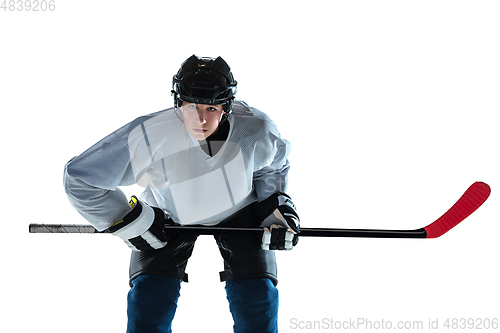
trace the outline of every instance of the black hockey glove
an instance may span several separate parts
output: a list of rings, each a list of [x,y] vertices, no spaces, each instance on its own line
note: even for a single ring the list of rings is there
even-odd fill
[[[160,249],[166,245],[169,237],[165,232],[165,226],[175,224],[164,211],[159,208],[150,206],[133,196],[130,201],[132,209],[122,220],[110,227],[107,231],[120,238],[134,251],[140,251]]]
[[[259,210],[261,214],[264,214],[261,227],[264,227],[264,232],[261,245],[264,250],[290,250],[298,243],[298,234],[300,231],[300,221],[294,205],[290,197],[283,193],[277,193],[264,200],[259,205]]]

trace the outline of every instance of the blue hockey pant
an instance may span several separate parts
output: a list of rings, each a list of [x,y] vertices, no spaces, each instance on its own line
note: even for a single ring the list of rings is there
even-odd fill
[[[141,275],[134,279],[128,295],[128,322],[127,333],[144,333],[155,332],[170,333],[173,320],[177,306],[177,301],[179,297],[181,280],[170,275]],[[270,278],[246,278],[227,281],[225,287],[230,310],[233,318],[235,333],[277,333],[278,295],[278,291]],[[193,313],[193,320],[197,315]]]

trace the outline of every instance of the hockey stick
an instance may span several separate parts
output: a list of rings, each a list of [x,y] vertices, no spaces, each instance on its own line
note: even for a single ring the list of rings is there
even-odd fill
[[[491,190],[487,184],[482,182],[473,183],[454,205],[450,209],[434,222],[422,228],[413,230],[392,230],[370,229],[346,229],[324,228],[301,228],[299,236],[324,237],[350,237],[373,238],[437,238],[444,234],[466,218],[476,210],[486,201],[490,194]],[[168,226],[168,234],[175,234],[218,235],[247,235],[254,234],[258,235],[262,234],[263,228],[234,228],[211,226]],[[98,232],[92,225],[71,225],[67,224],[59,225],[29,224],[29,233],[107,233],[105,232]]]

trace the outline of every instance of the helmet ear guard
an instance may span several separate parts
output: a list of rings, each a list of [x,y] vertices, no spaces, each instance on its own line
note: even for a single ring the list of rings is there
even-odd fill
[[[182,106],[183,101],[190,103],[213,105],[223,105],[224,112],[228,115],[231,111],[237,88],[237,83],[234,79],[229,66],[221,57],[213,58],[200,58],[195,55],[193,55],[184,62],[176,75],[173,76],[172,83],[172,94],[174,98],[174,106],[178,108]]]

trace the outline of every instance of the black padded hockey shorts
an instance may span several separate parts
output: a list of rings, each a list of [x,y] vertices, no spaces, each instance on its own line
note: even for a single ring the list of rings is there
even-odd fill
[[[220,281],[226,281],[253,277],[270,278],[276,286],[277,282],[277,270],[275,252],[261,249],[261,236],[255,235],[244,236],[216,235],[214,237],[218,246],[224,262],[224,271],[220,272]],[[198,235],[172,235],[166,246],[157,250],[132,252],[130,267],[130,282],[139,275],[148,274],[161,274],[173,276],[187,282],[188,277],[185,271],[188,260],[192,253]],[[275,207],[264,206],[256,202],[249,205],[220,223],[219,226],[242,227],[259,227],[262,220],[272,212]]]

